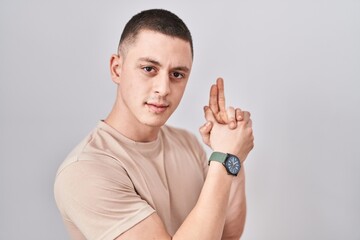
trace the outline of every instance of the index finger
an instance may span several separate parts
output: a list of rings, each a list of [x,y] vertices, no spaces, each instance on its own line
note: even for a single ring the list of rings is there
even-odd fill
[[[218,105],[220,112],[226,112],[225,101],[224,86],[224,82],[222,78],[218,78],[216,83],[218,90]]]
[[[222,78],[218,78],[216,84],[217,88],[218,100],[217,98],[218,104],[217,102],[218,106],[219,112],[222,123],[228,123],[228,119],[227,114],[225,101],[224,86],[224,82]]]
[[[212,111],[215,115],[219,112],[218,99],[218,90],[216,85],[212,85],[210,89],[209,104],[209,106]]]

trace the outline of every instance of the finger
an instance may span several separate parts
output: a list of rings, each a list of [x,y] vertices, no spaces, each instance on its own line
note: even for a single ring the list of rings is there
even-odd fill
[[[212,124],[211,122],[207,122],[199,128],[200,134],[203,136],[209,135],[212,128]]]
[[[228,125],[230,129],[234,129],[238,126],[237,125],[235,118],[235,109],[233,107],[229,107],[227,110]]]
[[[243,115],[244,115],[241,109],[240,108],[236,108],[235,111],[236,120],[239,121],[243,120]]]
[[[226,112],[226,106],[224,88],[224,82],[222,78],[218,78],[216,83],[217,89],[217,95],[218,93],[217,99],[218,103],[218,107],[220,114],[221,120],[222,118],[223,123],[228,123],[228,120]]]
[[[249,119],[248,123],[247,124],[248,127],[252,128],[252,119]]]
[[[206,145],[210,146],[210,133],[212,128],[212,124],[211,122],[207,122],[199,128],[199,131],[203,141]]]
[[[210,108],[211,107],[205,106],[204,107],[204,111],[205,119],[210,122],[216,122],[216,120],[212,111]]]
[[[246,122],[247,124],[250,119],[251,114],[247,111],[243,111],[243,115],[244,113],[243,117],[245,122]]]
[[[218,99],[218,90],[216,85],[212,85],[210,89],[209,104],[209,106],[212,111],[215,115],[219,112]]]
[[[224,86],[224,82],[222,78],[218,78],[216,83],[218,92],[218,101],[219,109],[220,111],[224,111],[225,112],[226,110],[225,105],[225,101]]]

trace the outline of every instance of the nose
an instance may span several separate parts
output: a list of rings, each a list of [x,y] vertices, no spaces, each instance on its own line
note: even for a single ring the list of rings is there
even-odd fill
[[[163,96],[161,97],[167,96],[170,92],[170,79],[168,75],[166,74],[160,74],[155,78],[154,79],[153,86],[154,92],[158,95]]]

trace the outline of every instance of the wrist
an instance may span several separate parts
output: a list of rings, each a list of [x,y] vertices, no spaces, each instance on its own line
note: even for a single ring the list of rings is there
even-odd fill
[[[226,170],[229,175],[236,176],[240,172],[241,166],[241,162],[239,158],[235,155],[228,153],[214,151],[211,155],[209,159],[209,166],[211,162],[213,162],[220,163],[224,169]]]

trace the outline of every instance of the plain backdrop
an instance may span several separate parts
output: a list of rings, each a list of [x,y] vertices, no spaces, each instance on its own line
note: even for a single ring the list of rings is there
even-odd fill
[[[152,8],[163,8],[173,11],[184,20],[193,33],[195,56],[192,74],[181,105],[169,121],[171,125],[188,129],[199,137],[198,128],[204,123],[202,107],[207,104],[209,87],[219,75],[224,77],[227,104],[251,111],[254,124],[255,147],[245,163],[247,183],[248,215],[243,240],[330,240],[334,239],[359,240],[360,234],[360,0],[326,0],[270,1],[264,0],[214,1],[117,1],[71,0],[53,1],[0,0],[0,229],[0,239],[68,239],[53,198],[53,184],[57,168],[71,149],[108,114],[114,101],[116,88],[109,76],[109,57],[115,52],[122,29],[130,17],[142,10]]]

